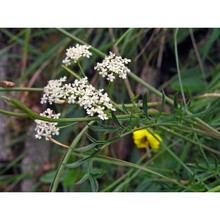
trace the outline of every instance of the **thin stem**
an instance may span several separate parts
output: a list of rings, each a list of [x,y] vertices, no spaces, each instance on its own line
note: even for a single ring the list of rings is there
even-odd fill
[[[82,137],[89,128],[94,122],[95,121],[92,121],[86,125],[83,129],[76,137],[71,144],[69,148],[63,157],[59,166],[56,172],[56,174],[54,178],[53,182],[50,189],[51,192],[56,192],[60,179],[60,178],[65,167],[70,157],[73,150],[76,146]]]
[[[12,112],[0,109],[0,113],[10,116],[12,116],[20,118],[20,117],[23,118],[27,118],[31,117],[27,114],[21,113]]]
[[[81,78],[74,72],[70,69],[64,65],[62,65],[63,68],[72,75],[76,78],[80,80]]]
[[[114,44],[116,47],[126,36],[127,35],[135,28],[129,28],[116,42]]]
[[[185,97],[183,88],[181,76],[180,72],[179,63],[178,52],[177,45],[177,41],[178,27],[175,31],[174,36],[174,41],[175,55],[177,70],[178,77],[181,91],[182,96],[184,104],[185,110],[187,110],[186,100]]]
[[[133,102],[132,104],[130,103],[124,104],[120,104],[114,103],[116,106],[121,108],[121,107],[125,106],[127,108],[133,108],[134,106]],[[147,105],[149,107],[155,107],[160,105],[162,103],[158,102],[148,102]],[[143,105],[143,103],[139,102],[141,103],[136,103],[137,108],[138,107],[142,107]]]
[[[6,88],[4,88],[0,87],[0,92],[6,92],[15,91],[28,92],[26,91],[31,92],[42,92],[43,90],[43,88],[34,88],[20,87]]]
[[[133,92],[129,81],[127,77],[124,81],[125,83],[125,85],[127,89],[130,99],[132,99],[133,96],[134,98],[134,93]]]
[[[85,74],[79,61],[78,60],[78,65],[83,76],[84,78],[85,76]]]

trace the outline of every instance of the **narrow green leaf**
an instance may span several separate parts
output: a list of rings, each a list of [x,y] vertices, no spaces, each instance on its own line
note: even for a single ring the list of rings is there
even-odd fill
[[[87,138],[93,143],[100,144],[104,144],[105,142],[106,141],[101,141],[97,140],[90,135],[88,134],[86,134]]]
[[[209,190],[208,192],[220,192],[220,185],[217,186]]]
[[[96,146],[97,146],[97,143],[93,143],[91,144],[90,144],[86,146],[78,148],[75,148],[74,151],[79,152],[83,152],[88,151],[92,149]]]
[[[87,173],[77,182],[73,184],[79,185],[82,184],[87,180],[89,179],[90,175]]]
[[[90,135],[88,134],[86,134],[87,138],[93,143],[97,143],[98,141]]]
[[[56,171],[54,170],[52,171],[51,171],[41,176],[40,181],[40,182],[45,183],[51,183],[52,182],[54,177],[55,177]]]
[[[114,114],[113,112],[111,113],[113,121],[119,126],[122,128],[123,128],[125,127],[121,125],[117,118]]]
[[[100,125],[98,126],[90,126],[90,129],[94,131],[101,132],[109,132],[107,133],[111,132],[114,132],[118,130],[119,128],[115,126],[107,125]]]
[[[122,107],[124,111],[124,113],[129,114],[129,112],[124,104],[122,104]]]
[[[89,179],[92,193],[93,192],[97,192],[99,187],[99,185],[97,179],[91,175],[90,175]]]
[[[68,168],[75,168],[79,166],[84,163],[85,160],[89,158],[83,158],[75,162],[70,164],[68,164],[64,165]]]

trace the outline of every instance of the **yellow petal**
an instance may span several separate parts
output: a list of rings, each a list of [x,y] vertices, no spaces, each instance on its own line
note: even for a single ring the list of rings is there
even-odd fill
[[[146,137],[146,131],[147,130],[144,129],[140,130],[133,132],[133,136],[134,142],[137,148],[145,148],[149,146],[148,141]]]
[[[149,143],[152,149],[154,150],[158,150],[160,146],[160,141],[161,143],[162,139],[158,134],[154,133],[154,137],[150,132],[147,131],[146,135]]]
[[[145,148],[149,146],[150,145],[153,150],[158,150],[160,145],[160,143],[162,140],[162,139],[158,134],[154,133],[154,136],[149,132],[145,129],[143,129],[133,132],[133,136],[134,142],[137,148]]]

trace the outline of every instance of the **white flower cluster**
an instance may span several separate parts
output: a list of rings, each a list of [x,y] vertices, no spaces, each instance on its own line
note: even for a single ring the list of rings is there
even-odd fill
[[[65,76],[61,78],[57,80],[58,79],[48,81],[48,83],[46,87],[44,87],[44,92],[43,96],[41,100],[41,104],[47,103],[47,100],[50,104],[55,103],[59,103],[60,101],[64,96],[63,82],[65,82],[67,78]]]
[[[46,103],[47,101],[51,104],[53,103],[60,103],[61,100],[65,99],[69,104],[74,103],[78,104],[85,109],[88,115],[93,116],[98,113],[98,117],[103,120],[108,120],[107,114],[103,112],[108,109],[115,111],[115,110],[107,93],[103,93],[103,89],[96,90],[88,81],[87,76],[79,80],[77,79],[72,83],[65,84],[66,76],[58,80],[50,80],[44,90],[44,94],[41,100],[41,103]]]
[[[36,119],[35,121],[36,125],[35,131],[38,133],[34,136],[38,139],[41,139],[43,135],[43,138],[44,136],[46,140],[50,140],[48,139],[53,135],[59,135],[59,128],[56,127],[58,123],[56,122],[49,122]],[[47,110],[40,114],[40,115],[45,117],[50,118],[58,119],[60,117],[60,113],[54,115],[52,110],[48,108]]]
[[[124,65],[127,64],[132,61],[131,60],[126,58],[124,59],[123,60],[121,56],[115,56],[117,55],[109,51],[109,56],[106,56],[102,63],[99,63],[99,61],[94,69],[97,70],[102,77],[107,77],[107,80],[111,82],[113,82],[115,78],[115,75],[113,74],[117,74],[120,78],[124,79],[127,77],[127,73],[130,72],[130,69],[129,69]]]
[[[92,46],[82,45],[76,44],[76,46],[74,47],[72,47],[66,50],[66,56],[64,60],[62,62],[64,65],[69,66],[71,64],[71,60],[72,60],[76,63],[81,57],[85,57],[89,58],[92,54],[89,50],[91,47]]]

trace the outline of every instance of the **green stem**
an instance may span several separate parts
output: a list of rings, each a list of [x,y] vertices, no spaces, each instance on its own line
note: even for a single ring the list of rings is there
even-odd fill
[[[27,114],[21,113],[17,113],[4,110],[0,109],[0,113],[10,116],[12,116],[20,118],[28,118],[31,117]]]
[[[96,121],[100,119],[97,117],[93,117],[73,118],[62,118],[56,119],[44,117],[37,114],[17,100],[6,97],[5,96],[6,99],[12,102],[19,108],[26,112],[27,114],[11,112],[10,111],[2,110],[0,108],[0,113],[10,116],[20,117],[25,118],[37,119],[50,122],[64,122],[62,123],[77,122]],[[143,116],[144,113],[137,113],[135,114],[130,114],[116,115],[116,118],[119,119],[130,119],[131,117],[134,118],[137,116]],[[206,126],[205,128],[199,124],[191,120],[187,119],[182,119],[184,120],[191,124],[203,129],[203,130],[207,131]],[[217,138],[218,140],[220,137],[220,135],[215,133],[210,133],[209,129],[208,132],[205,132],[206,135]],[[158,111],[154,109],[149,109],[148,111],[148,115],[157,115],[158,113]],[[160,113],[163,115],[170,115],[167,113]],[[109,116],[109,119],[112,119],[112,116]],[[155,126],[159,126],[159,124],[155,124]],[[199,133],[204,132],[198,130]]]
[[[162,103],[158,102],[148,102],[147,105],[147,107],[155,107],[160,105]],[[116,106],[121,107],[125,106],[127,108],[133,108],[134,106],[134,104],[129,104],[131,103],[125,104],[118,104],[114,103]],[[139,103],[135,104],[138,105],[136,106],[142,108],[143,107],[143,103]]]
[[[43,90],[43,88],[34,88],[20,87],[6,88],[4,88],[0,87],[0,92],[7,92],[14,91],[29,92],[42,92]]]
[[[79,61],[78,60],[78,65],[83,76],[84,78],[85,76],[85,74]]]
[[[134,28],[129,28],[116,42],[114,44],[116,47],[128,34],[132,31],[133,31]]]
[[[174,33],[174,41],[175,55],[177,70],[178,77],[181,91],[182,96],[185,109],[186,111],[187,109],[186,101],[185,97],[182,83],[181,74],[180,75],[179,60],[178,55],[177,40],[178,28],[177,28]]]
[[[56,192],[60,179],[60,178],[65,167],[70,157],[73,150],[76,146],[84,134],[94,122],[95,121],[92,121],[86,125],[83,129],[76,137],[71,144],[69,149],[67,151],[63,157],[63,158],[56,172],[56,174],[54,178],[53,182],[50,189],[51,192]]]
[[[81,78],[74,72],[70,69],[64,65],[62,65],[63,68],[72,75],[76,78],[80,80]]]

